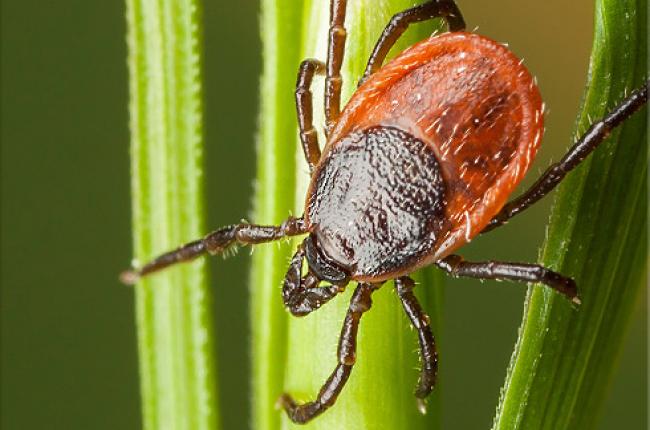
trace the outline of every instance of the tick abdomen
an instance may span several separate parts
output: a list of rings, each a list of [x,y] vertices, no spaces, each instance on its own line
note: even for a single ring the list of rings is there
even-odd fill
[[[378,279],[403,267],[409,267],[430,250],[437,240],[443,221],[445,201],[445,186],[438,161],[430,146],[397,128],[376,126],[349,134],[329,153],[316,172],[309,199],[307,215],[310,228],[323,252],[335,262],[349,270],[354,278]]]

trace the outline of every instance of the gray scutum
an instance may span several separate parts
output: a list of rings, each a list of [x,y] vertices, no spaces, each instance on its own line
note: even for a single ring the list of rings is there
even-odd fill
[[[426,144],[400,129],[389,127],[374,127],[347,135],[328,155],[319,171],[315,188],[309,203],[309,218],[321,250],[331,259],[358,276],[378,276],[408,265],[421,256],[429,252],[440,232],[444,210],[444,194],[445,188],[439,164],[433,152]]]

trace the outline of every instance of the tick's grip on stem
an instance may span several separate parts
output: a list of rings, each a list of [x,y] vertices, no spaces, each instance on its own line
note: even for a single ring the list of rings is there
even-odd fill
[[[356,359],[357,336],[361,317],[372,305],[371,295],[377,287],[370,284],[360,283],[353,294],[350,303],[342,328],[337,351],[338,364],[324,384],[318,394],[317,398],[313,401],[302,404],[297,403],[291,396],[285,393],[278,399],[277,406],[285,409],[289,418],[295,423],[304,424],[322,413],[334,404],[349,378]]]

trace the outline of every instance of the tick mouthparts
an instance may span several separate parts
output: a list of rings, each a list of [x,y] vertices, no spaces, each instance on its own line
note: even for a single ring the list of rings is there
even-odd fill
[[[134,285],[140,278],[140,277],[139,273],[135,270],[126,270],[128,271],[123,271],[119,276],[120,281],[124,284],[129,285]]]

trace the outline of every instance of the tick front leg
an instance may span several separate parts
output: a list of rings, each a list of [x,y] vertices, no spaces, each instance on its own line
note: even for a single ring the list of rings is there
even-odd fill
[[[277,240],[282,238],[306,233],[306,229],[302,218],[290,217],[279,226],[266,226],[242,223],[224,227],[209,234],[202,239],[185,244],[174,250],[161,255],[139,268],[123,272],[119,278],[126,284],[134,284],[141,277],[179,263],[190,261],[206,253],[214,255],[222,253],[234,245],[244,245],[264,243]]]
[[[422,308],[413,292],[415,283],[410,277],[402,277],[395,280],[395,286],[397,293],[401,300],[405,312],[414,328],[417,329],[420,348],[420,354],[422,362],[422,367],[417,387],[415,391],[415,395],[418,400],[418,406],[422,414],[426,412],[424,400],[431,392],[435,386],[438,364],[438,357],[433,334],[430,327],[429,318],[422,309]]]
[[[314,76],[323,74],[325,70],[325,65],[320,61],[313,59],[306,59],[300,65],[297,81],[295,95],[297,114],[300,132],[300,137],[304,154],[311,173],[319,160],[321,153],[318,142],[318,135],[313,125],[313,104],[311,88]]]
[[[458,277],[469,277],[481,279],[510,280],[538,283],[542,283],[562,294],[576,304],[580,304],[580,300],[577,296],[577,288],[574,280],[557,273],[537,264],[514,263],[493,261],[481,262],[471,262],[463,261],[462,257],[455,255],[451,255],[435,263],[437,266],[453,276]]]
[[[338,364],[335,369],[322,387],[315,401],[302,404],[297,404],[289,394],[282,394],[277,403],[284,408],[292,421],[301,424],[306,423],[320,414],[333,405],[348,379],[356,359],[356,348],[358,328],[361,317],[372,306],[371,295],[376,287],[370,284],[359,284],[352,297],[342,328],[338,349]]]
[[[449,31],[460,31],[465,29],[465,23],[462,15],[459,9],[453,0],[432,0],[422,4],[411,8],[394,15],[383,31],[373,50],[368,62],[363,76],[359,82],[359,86],[371,75],[379,69],[383,63],[390,50],[401,36],[411,24],[437,18],[442,18],[446,21]]]
[[[317,276],[310,272],[303,277],[302,272],[303,262],[305,255],[304,245],[302,243],[292,259],[287,273],[284,280],[282,294],[284,304],[294,316],[304,316],[319,308],[345,289],[345,286],[337,286],[331,285],[319,287],[320,280]]]
[[[521,196],[506,204],[496,216],[489,223],[482,233],[489,231],[504,224],[511,218],[528,208],[553,190],[564,178],[568,173],[576,167],[607,138],[613,129],[621,124],[628,118],[644,106],[647,102],[650,80],[645,85],[635,90],[612,111],[602,119],[594,123],[558,163],[552,164],[538,180]]]

